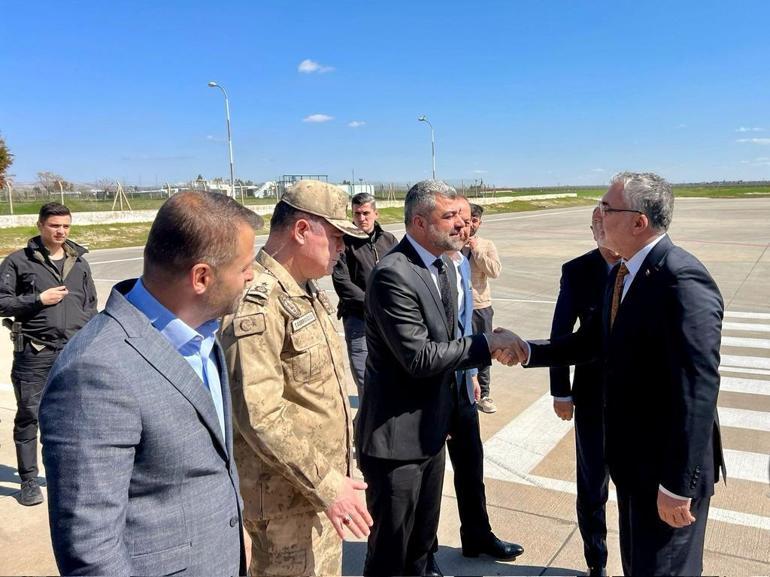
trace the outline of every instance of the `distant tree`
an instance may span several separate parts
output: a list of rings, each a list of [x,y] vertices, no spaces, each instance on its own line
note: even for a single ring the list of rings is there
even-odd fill
[[[56,173],[48,171],[41,171],[37,173],[39,186],[35,188],[48,194],[60,192],[59,187],[59,182],[64,191],[74,191],[74,184],[66,180],[60,175]]]
[[[8,148],[2,136],[0,136],[0,189],[5,187],[7,183],[7,179],[8,175],[7,172],[10,166],[12,165],[14,156]]]

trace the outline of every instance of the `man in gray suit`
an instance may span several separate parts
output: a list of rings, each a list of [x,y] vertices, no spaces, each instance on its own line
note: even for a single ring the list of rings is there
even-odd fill
[[[138,575],[237,575],[245,573],[238,478],[232,450],[231,405],[224,358],[216,339],[218,318],[235,310],[244,287],[253,277],[254,233],[262,219],[222,194],[189,192],[175,195],[162,206],[152,226],[144,253],[143,277],[121,282],[113,288],[105,309],[70,341],[53,368],[40,405],[40,428],[48,483],[51,536],[57,564],[61,574]]]

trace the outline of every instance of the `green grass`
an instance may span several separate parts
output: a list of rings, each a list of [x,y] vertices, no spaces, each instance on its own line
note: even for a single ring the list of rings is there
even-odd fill
[[[65,196],[65,203],[72,212],[100,212],[112,210],[113,200],[78,199]],[[31,201],[24,201],[14,200],[13,207],[13,213],[17,215],[32,214],[38,214],[40,207],[47,202],[60,200],[60,196],[54,195],[48,198]],[[132,210],[157,210],[165,202],[166,198],[153,198],[139,197],[128,199]],[[263,199],[245,198],[245,204],[249,206],[273,204],[276,200],[272,198]],[[11,214],[6,192],[4,190],[0,202],[0,215],[7,215]]]

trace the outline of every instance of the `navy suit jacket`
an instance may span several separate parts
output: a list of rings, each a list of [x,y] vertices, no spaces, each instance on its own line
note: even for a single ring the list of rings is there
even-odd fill
[[[571,334],[577,321],[584,327],[601,318],[609,273],[607,263],[597,248],[587,253],[565,263],[562,267],[560,290],[555,307],[551,330],[551,338]],[[572,385],[570,382],[568,366],[550,367],[550,385],[551,395],[555,397],[572,396],[573,403],[596,407],[601,407],[602,389],[601,363],[597,361],[576,365]]]
[[[547,342],[532,342],[529,366],[543,366],[575,364],[597,358],[602,360],[605,382],[605,449],[611,474],[618,487],[628,491],[651,491],[660,484],[675,494],[693,498],[711,495],[721,466],[724,470],[717,410],[721,332],[723,301],[717,286],[702,263],[665,237],[648,254],[620,306],[613,327],[609,326],[609,303],[617,266],[609,281],[603,316],[576,333]]]

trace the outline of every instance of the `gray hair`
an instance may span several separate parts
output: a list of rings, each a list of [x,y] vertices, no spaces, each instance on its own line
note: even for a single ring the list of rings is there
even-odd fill
[[[435,197],[438,196],[449,199],[453,199],[457,198],[457,193],[455,189],[442,181],[429,179],[421,181],[412,186],[407,193],[405,200],[404,212],[405,224],[409,226],[415,215],[426,216],[435,208],[436,204]]]
[[[671,186],[666,180],[654,173],[621,172],[612,177],[611,184],[621,183],[623,187],[622,195],[627,205],[630,209],[638,211],[647,216],[651,228],[659,232],[664,232],[668,230],[673,216],[674,198]]]
[[[351,205],[355,207],[356,206],[360,206],[370,204],[372,209],[376,210],[376,201],[375,197],[371,194],[365,192],[361,192],[353,196],[351,200]]]

